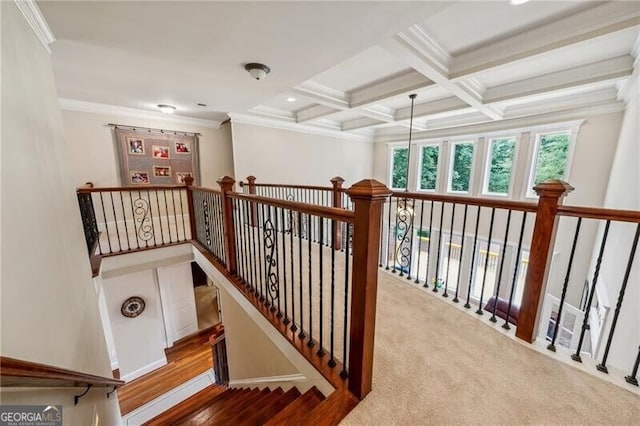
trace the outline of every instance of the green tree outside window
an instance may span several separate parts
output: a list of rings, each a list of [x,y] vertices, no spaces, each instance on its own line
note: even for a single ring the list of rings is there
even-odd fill
[[[568,132],[559,134],[541,135],[538,150],[534,180],[534,185],[550,179],[562,179],[564,176],[568,154],[570,134]]]
[[[491,145],[491,161],[488,180],[487,191],[491,193],[496,193],[507,194],[509,190],[511,175],[513,159],[515,148],[515,140],[510,138],[492,140]]]
[[[474,144],[472,143],[461,143],[454,146],[454,151],[451,181],[451,191],[461,191],[468,192],[469,190],[470,179],[473,156]]]
[[[435,190],[436,188],[438,166],[439,148],[438,146],[426,146],[422,148],[422,161],[421,166],[420,189],[427,190]]]
[[[392,177],[391,182],[392,188],[397,189],[405,189],[407,181],[406,182],[407,172],[407,160],[408,148],[397,148],[393,149],[392,156]]]

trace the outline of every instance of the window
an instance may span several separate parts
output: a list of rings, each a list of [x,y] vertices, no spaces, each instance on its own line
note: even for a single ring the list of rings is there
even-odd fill
[[[509,194],[515,147],[515,138],[500,138],[490,140],[490,146],[488,158],[487,171],[485,179],[483,192],[489,194],[496,194],[507,195]]]
[[[405,189],[407,182],[407,164],[408,148],[395,148],[392,150],[391,177],[391,187],[394,189]]]
[[[419,187],[420,190],[436,190],[438,170],[439,146],[423,146],[421,150],[420,178]]]
[[[532,171],[532,176],[530,179],[529,189],[541,182],[551,179],[564,179],[566,170],[571,132],[562,132],[560,133],[551,133],[538,135],[536,146],[534,167]]]
[[[463,142],[461,143],[457,143],[452,146],[452,154],[451,168],[449,182],[449,191],[456,192],[469,192],[472,168],[472,164],[474,148],[473,142]]]

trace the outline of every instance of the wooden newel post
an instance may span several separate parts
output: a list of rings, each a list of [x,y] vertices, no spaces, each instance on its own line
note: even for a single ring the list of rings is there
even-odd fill
[[[332,206],[336,208],[343,208],[342,197],[342,192],[340,191],[344,182],[344,179],[338,176],[336,176],[330,180],[332,187]],[[334,225],[332,238],[334,250],[342,250],[342,222],[338,222],[334,220],[333,223]]]
[[[255,227],[258,223],[257,216],[257,206],[254,202],[250,204],[251,211],[250,220],[251,226]],[[250,195],[256,195],[256,187],[255,185],[256,177],[252,175],[247,177],[248,186]]]
[[[193,192],[193,188],[194,178],[191,176],[185,176],[184,181],[186,188],[187,197],[187,201],[189,216],[189,222],[191,239],[197,240],[197,234],[195,214],[195,210]]]
[[[351,187],[347,192],[355,205],[353,239],[353,265],[352,284],[349,366],[349,389],[357,398],[363,398],[371,391],[372,377],[375,326],[378,268],[378,256],[381,232],[380,225],[383,204],[391,192],[385,185],[375,180],[362,180]]]
[[[558,180],[551,180],[539,184],[533,188],[539,196],[538,205],[531,243],[527,272],[516,332],[517,337],[530,343],[535,340],[537,333],[538,318],[542,307],[542,303],[546,288],[546,282],[556,234],[557,212],[561,199],[574,189],[568,183]]]
[[[233,210],[233,200],[229,197],[229,193],[232,193],[235,182],[235,180],[229,176],[225,176],[217,181],[220,186],[222,194],[222,214],[223,218],[226,262],[227,271],[232,274],[236,274],[237,270],[236,247],[236,241]]]

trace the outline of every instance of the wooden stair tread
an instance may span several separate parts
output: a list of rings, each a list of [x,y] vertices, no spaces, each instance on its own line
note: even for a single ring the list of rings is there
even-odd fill
[[[228,389],[213,399],[210,404],[200,408],[198,411],[192,413],[187,417],[183,417],[180,422],[175,423],[182,425],[191,425],[206,424],[206,420],[224,407],[225,403],[237,396],[238,390],[234,389]]]
[[[265,426],[271,426],[289,424],[295,419],[299,419],[305,416],[325,399],[324,395],[314,386],[275,415],[272,418],[265,422]]]
[[[300,392],[294,387],[293,387],[277,398],[275,398],[270,402],[265,401],[265,405],[261,408],[252,407],[248,407],[238,415],[239,422],[238,423],[239,426],[247,426],[262,425],[266,421],[275,415],[295,400],[301,396]]]
[[[217,396],[225,392],[226,388],[216,385],[211,385],[200,391],[183,401],[166,411],[146,422],[145,425],[154,426],[159,426],[169,424],[177,421],[204,407],[204,406],[212,403]]]
[[[242,400],[241,402],[227,408],[215,417],[211,419],[212,424],[226,424],[233,423],[235,424],[238,419],[238,414],[247,407],[255,409],[256,407],[260,407],[264,404],[271,401],[274,398],[278,398],[282,393],[282,389],[278,388],[271,392],[267,387],[261,391],[259,395],[251,398]]]
[[[207,416],[197,419],[197,422],[191,423],[186,423],[189,425],[212,424],[217,424],[228,415],[233,415],[239,405],[247,401],[258,399],[264,395],[268,394],[268,389],[261,391],[257,389],[250,390],[248,389],[236,389],[234,397],[227,399],[224,404],[209,412]]]

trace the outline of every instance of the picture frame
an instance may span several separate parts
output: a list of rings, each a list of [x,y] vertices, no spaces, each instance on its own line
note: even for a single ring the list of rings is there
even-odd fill
[[[149,173],[145,171],[130,171],[130,184],[133,185],[143,185],[150,184],[150,182]]]
[[[189,142],[175,141],[174,144],[174,152],[179,155],[190,154],[191,154],[191,147]]]
[[[140,155],[145,156],[144,139],[140,138],[131,137],[127,137],[126,140],[127,141],[128,153],[130,155]]]
[[[191,172],[177,172],[175,173],[176,177],[176,183],[179,184],[184,184],[184,178],[188,176],[191,177],[193,177],[193,173]]]
[[[171,177],[171,167],[169,166],[155,166],[154,164],[153,169],[153,176],[156,177],[166,178]]]
[[[152,147],[152,157],[155,159],[160,159],[169,160],[170,158],[170,150],[168,146],[154,145]]]

